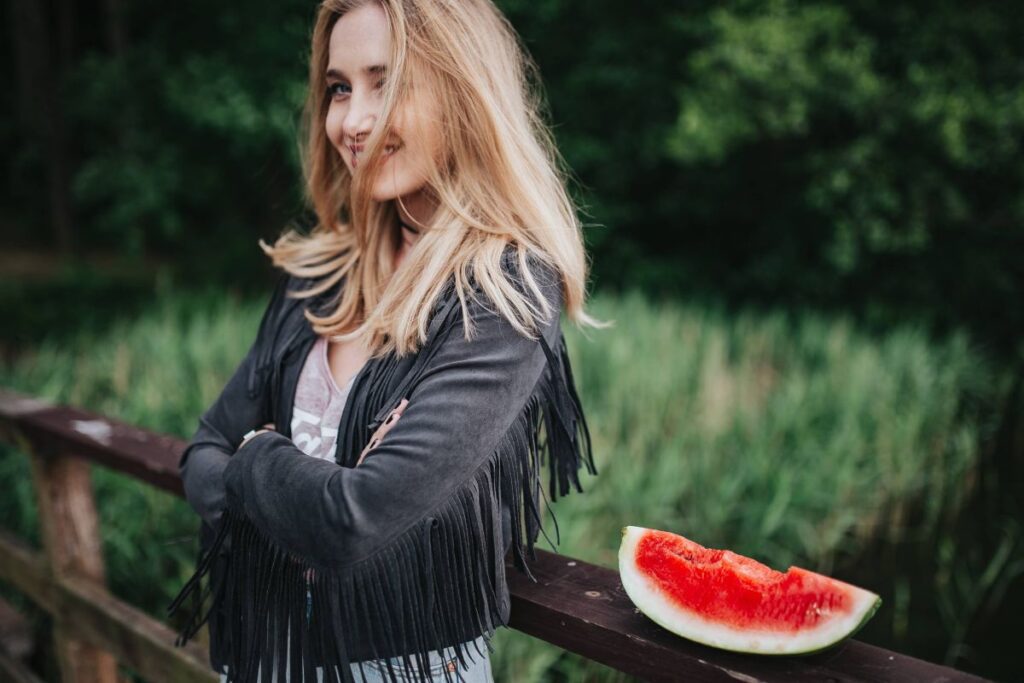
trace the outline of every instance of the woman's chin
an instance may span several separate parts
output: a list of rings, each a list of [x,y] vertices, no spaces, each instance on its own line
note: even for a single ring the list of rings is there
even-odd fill
[[[395,199],[397,195],[393,191],[393,187],[380,187],[378,186],[373,189],[371,196],[374,201],[379,202],[383,202]]]
[[[376,184],[373,188],[371,196],[375,201],[382,202],[396,199],[400,196],[404,196],[411,193],[412,190],[405,191],[403,188],[390,181],[386,181]]]

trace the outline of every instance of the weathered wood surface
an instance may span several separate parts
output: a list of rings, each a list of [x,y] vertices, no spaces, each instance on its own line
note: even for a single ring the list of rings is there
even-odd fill
[[[693,643],[668,632],[637,611],[619,583],[617,571],[539,549],[531,568],[539,583],[532,583],[509,563],[506,567],[512,601],[511,627],[644,680],[655,682],[687,680],[694,683],[777,682],[970,683],[984,680],[969,674],[852,640],[825,653],[800,657],[767,657],[730,653]],[[18,433],[29,439],[38,453],[67,453],[100,463],[180,496],[182,491],[176,463],[186,443],[178,439],[156,434],[78,409],[46,405],[20,394],[0,389],[0,435]],[[17,569],[26,593],[38,595],[39,601],[67,599],[67,582],[55,591],[25,575],[31,571],[23,565]],[[131,648],[114,649],[116,637],[108,633],[103,644],[118,655],[131,653]],[[0,546],[0,575],[9,576],[11,560]],[[169,629],[162,637],[156,629],[147,638],[166,638],[164,645],[174,641]],[[109,606],[101,611],[110,618],[118,611]]]
[[[0,578],[9,583],[43,609],[50,613],[56,611],[56,589],[51,579],[45,558],[42,553],[31,549],[21,540],[4,530],[0,529]]]
[[[18,432],[31,443],[35,455],[61,454],[85,459],[134,477],[151,485],[179,496],[184,495],[178,471],[178,460],[186,444],[180,439],[151,432],[120,421],[77,408],[53,405],[0,387],[0,437],[12,442],[13,432]]]
[[[21,662],[15,657],[7,652],[2,648],[0,648],[0,681],[12,683],[43,683],[42,679],[38,678],[30,668]]]
[[[157,683],[179,683],[217,680],[209,665],[205,649],[194,641],[183,648],[174,648],[175,633],[166,625],[111,595],[106,589],[90,580],[71,576],[58,578],[50,584],[37,578],[47,576],[45,557],[9,534],[0,532],[0,578],[28,596],[52,614],[59,615],[62,628],[68,633],[94,647],[100,648],[112,654],[114,658],[138,672],[145,680]]]
[[[8,602],[0,597],[0,652],[16,660],[26,659],[34,649],[34,639],[31,622],[19,612]]]
[[[42,455],[34,452],[34,443],[20,444],[31,453],[32,475],[43,540],[47,558],[47,567],[53,579],[76,578],[102,585],[106,584],[99,519],[94,501],[91,480],[90,463],[55,452]],[[69,683],[118,683],[117,662],[110,653],[80,638],[80,634],[66,627],[67,611],[54,611],[54,638],[63,680]],[[25,442],[25,437],[21,434],[18,441]]]

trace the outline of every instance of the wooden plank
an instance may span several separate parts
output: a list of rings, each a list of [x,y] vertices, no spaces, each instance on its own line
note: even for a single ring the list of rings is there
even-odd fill
[[[7,601],[0,597],[0,649],[16,660],[24,659],[29,656],[33,649],[34,641],[31,622]]]
[[[76,634],[113,653],[117,659],[136,671],[146,680],[155,683],[185,683],[220,680],[209,664],[207,655],[197,643],[189,643],[183,648],[174,647],[175,634],[169,627],[137,609],[113,597],[102,587],[78,578],[69,578],[61,581],[61,600],[66,613],[65,623]]]
[[[51,575],[55,578],[78,577],[100,584],[105,581],[105,576],[98,516],[93,497],[89,462],[55,454],[40,455],[33,453],[31,460],[33,480],[43,540]],[[117,662],[110,654],[77,638],[65,629],[63,621],[68,616],[62,609],[54,613],[54,638],[63,679],[68,683],[118,683]]]
[[[61,626],[72,636],[108,651],[147,680],[156,683],[218,680],[208,663],[206,648],[194,641],[181,648],[173,646],[176,634],[170,627],[112,596],[102,587],[89,580],[71,577],[59,579],[57,585],[45,585],[31,575],[47,577],[45,557],[9,534],[0,532],[0,576],[53,614],[62,614]]]
[[[56,596],[47,562],[43,554],[30,548],[21,540],[0,528],[0,579],[7,581],[17,590],[25,595],[35,603],[51,614],[56,610]]]
[[[39,455],[67,455],[88,460],[133,477],[178,496],[184,496],[178,469],[178,461],[186,445],[184,441],[170,436],[154,433],[120,421],[77,408],[53,405],[0,387],[0,435],[10,442],[17,433],[32,444],[33,452]]]
[[[105,576],[98,516],[93,497],[89,462],[67,457],[36,457],[31,459],[40,523],[44,545],[53,573],[61,575],[72,573],[103,583]]]
[[[0,681],[7,681],[11,683],[43,683],[42,679],[38,677],[28,666],[24,664],[15,657],[0,647]]]
[[[761,656],[727,652],[688,641],[659,626],[637,610],[622,587],[617,571],[538,549],[537,560],[529,566],[539,583],[534,584],[509,562],[506,566],[512,600],[510,626],[560,647],[647,681],[668,683],[683,680],[694,683],[794,683],[805,682],[857,683],[976,683],[985,680],[966,673],[852,640],[823,653],[806,656]]]

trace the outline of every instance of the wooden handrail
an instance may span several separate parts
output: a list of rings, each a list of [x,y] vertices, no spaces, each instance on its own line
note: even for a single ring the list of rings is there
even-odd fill
[[[637,611],[622,588],[617,571],[539,549],[530,570],[539,581],[533,584],[508,562],[506,566],[512,602],[510,627],[642,679],[655,682],[684,681],[703,683],[831,681],[835,683],[871,682],[916,683],[935,681],[970,683],[984,679],[960,671],[852,640],[823,653],[803,657],[741,655],[703,646],[668,632]],[[109,595],[100,581],[75,571],[65,574],[52,572],[52,558],[31,550],[7,534],[0,534],[0,579],[7,580],[52,614],[69,637],[99,648],[138,670],[149,681],[215,680],[203,654],[194,643],[183,649],[174,648],[171,629]],[[33,458],[51,463],[69,458],[100,464],[179,496],[183,494],[176,464],[186,442],[76,408],[53,405],[0,388],[0,438],[17,443]],[[65,671],[65,680],[107,680],[74,678]]]

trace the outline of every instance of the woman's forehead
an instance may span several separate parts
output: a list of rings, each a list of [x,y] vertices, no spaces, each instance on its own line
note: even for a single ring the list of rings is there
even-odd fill
[[[336,21],[331,32],[328,48],[329,55],[328,70],[348,78],[379,73],[389,60],[389,50],[390,34],[384,11],[377,2],[370,2],[346,13]]]

